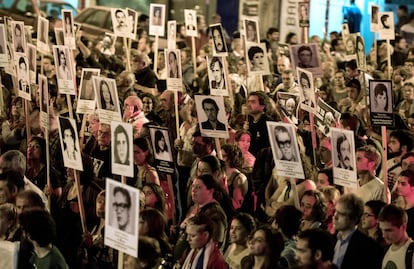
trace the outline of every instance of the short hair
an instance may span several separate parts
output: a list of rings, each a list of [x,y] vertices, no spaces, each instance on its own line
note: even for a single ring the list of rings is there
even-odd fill
[[[410,186],[414,186],[414,171],[410,169],[406,169],[406,170],[401,171],[399,175],[397,176],[401,177],[405,177],[409,180],[407,180]]]
[[[332,261],[334,254],[334,246],[333,239],[331,235],[328,231],[318,228],[314,229],[309,229],[302,231],[304,232],[299,233],[298,238],[307,241],[307,246],[311,251],[313,257],[318,249],[321,251],[321,261]]]
[[[165,232],[167,224],[167,220],[165,215],[157,209],[153,208],[146,208],[140,212],[140,218],[147,222],[149,229],[147,236],[149,236],[153,238],[160,238]]]
[[[318,174],[324,174],[328,177],[328,181],[330,185],[333,185],[334,184],[333,179],[333,172],[332,168],[325,168],[327,169],[322,169],[318,171]]]
[[[220,172],[222,168],[220,161],[216,156],[211,155],[207,155],[202,157],[199,159],[199,162],[204,162],[208,164],[212,172],[214,173],[218,171]],[[198,168],[198,163],[197,166]]]
[[[312,208],[310,215],[310,218],[314,221],[318,221],[322,223],[324,222],[326,217],[327,207],[325,202],[325,198],[323,194],[323,193],[318,190],[306,190],[302,195],[300,199],[301,200],[302,200],[304,196],[309,196],[314,197],[315,201],[315,203]]]
[[[263,92],[259,91],[254,91],[249,94],[249,96],[257,96],[258,98],[259,104],[265,106],[264,111],[266,111],[266,101],[267,96]]]
[[[297,52],[298,56],[299,55],[304,51],[309,51],[311,54],[312,56],[313,52],[310,46],[302,45],[304,46],[299,47],[298,51]]]
[[[385,27],[385,22],[389,17],[389,15],[388,14],[384,14],[382,15],[381,15],[380,19],[383,26]]]
[[[202,100],[202,106],[204,110],[204,105],[207,104],[212,104],[217,112],[218,110],[219,112],[219,108],[215,100],[211,98],[206,98]]]
[[[267,35],[270,35],[276,32],[280,32],[279,31],[278,29],[274,27],[270,27],[269,29],[268,27]]]
[[[370,200],[365,203],[365,206],[371,209],[373,214],[374,214],[375,218],[378,218],[379,214],[381,210],[386,204],[384,201],[380,200]]]
[[[113,190],[113,195],[115,196],[118,192],[122,194],[125,197],[126,201],[127,207],[130,208],[132,204],[131,199],[131,198],[130,194],[128,190],[124,188],[119,186],[115,186]]]
[[[406,211],[402,208],[393,204],[386,204],[382,209],[379,214],[378,219],[381,222],[387,222],[391,223],[392,226],[400,228],[403,224],[407,224],[408,219]]]
[[[32,190],[28,189],[29,190],[24,190],[19,192],[16,197],[16,199],[27,199],[31,207],[41,208],[42,209],[46,210],[46,206],[41,196],[36,192]]]
[[[117,14],[122,13],[125,17],[125,14],[123,10],[122,9],[118,9],[115,11],[115,15],[119,15]]]
[[[399,129],[391,132],[389,136],[392,137],[396,138],[399,142],[400,143],[400,147],[405,146],[406,146],[407,150],[407,152],[412,151],[414,146],[414,136],[410,131],[401,129]]]
[[[40,160],[43,164],[46,164],[47,160],[46,155],[46,142],[44,138],[37,136],[32,136],[29,141],[29,145],[31,141],[32,142],[35,142],[39,144],[41,153]]]
[[[217,182],[213,176],[209,174],[206,174],[198,176],[195,178],[198,179],[202,181],[208,190],[215,189],[213,190],[218,190],[219,188],[219,186]]]
[[[263,53],[264,55],[264,52],[262,48],[258,46],[253,46],[248,49],[248,56],[249,60],[253,60],[254,55],[258,53]]]
[[[358,94],[360,93],[361,89],[361,85],[359,81],[360,80],[354,79],[351,80],[346,83],[346,87],[354,88],[358,90]]]
[[[19,222],[25,232],[29,235],[31,239],[38,243],[40,247],[45,247],[51,243],[55,240],[56,232],[56,226],[55,222],[49,212],[45,210],[36,208],[22,212],[19,216]]]
[[[344,194],[339,197],[337,204],[342,203],[347,211],[347,214],[349,218],[355,222],[355,224],[358,224],[362,216],[363,212],[363,208],[364,204],[362,199],[352,193],[347,193],[349,194]]]
[[[0,181],[5,181],[8,188],[11,192],[15,187],[18,192],[24,189],[24,185],[25,185],[23,177],[19,172],[11,170],[1,173],[0,176]]]
[[[189,219],[188,218],[187,225],[188,227],[190,225],[199,226],[198,232],[203,232],[205,231],[209,233],[209,237],[211,238],[213,234],[213,227],[214,225],[212,221],[209,217],[202,213],[199,213]]]
[[[3,171],[3,173],[7,171],[16,171],[20,173],[22,177],[25,175],[26,169],[26,159],[25,155],[21,152],[17,150],[10,150],[1,155],[1,158],[0,167]]]
[[[379,83],[375,86],[374,91],[374,96],[377,97],[378,95],[382,95],[385,94],[386,98],[386,102],[385,109],[387,112],[388,108],[388,93],[386,85],[383,83]]]
[[[275,138],[277,139],[275,139],[278,145],[279,145],[279,140],[278,142],[277,135],[280,133],[286,133],[290,136],[291,135],[289,130],[288,128],[284,126],[279,125],[275,127],[274,130]]]
[[[233,144],[225,144],[222,146],[222,150],[226,153],[230,168],[242,168],[244,161],[244,159],[243,154],[241,150],[237,145]]]
[[[343,134],[339,136],[336,142],[336,147],[338,155],[340,155],[340,151],[341,145],[343,142],[348,141],[349,145],[351,143],[349,142],[347,137],[345,137],[347,136]]]
[[[7,220],[13,223],[16,223],[17,214],[15,205],[11,203],[3,203],[5,204],[0,204],[0,219],[2,218]]]
[[[302,212],[294,206],[292,205],[284,205],[277,209],[277,210],[274,217],[276,222],[283,233],[286,237],[290,238],[297,234],[299,230],[302,217]]]
[[[375,169],[377,169],[381,162],[381,155],[379,151],[372,145],[367,145],[360,147],[356,150],[364,153],[365,158],[369,159],[367,160],[375,163]]]
[[[351,69],[352,70],[356,70],[357,68],[357,63],[355,59],[351,59],[353,60],[348,61],[345,63],[345,67],[347,67]],[[357,79],[352,79],[355,80]]]

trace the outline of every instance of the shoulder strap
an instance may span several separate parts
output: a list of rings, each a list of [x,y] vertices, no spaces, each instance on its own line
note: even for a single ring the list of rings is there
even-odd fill
[[[414,242],[411,242],[408,248],[407,249],[406,253],[405,258],[406,269],[413,269],[413,265],[414,261],[413,259],[414,249]]]

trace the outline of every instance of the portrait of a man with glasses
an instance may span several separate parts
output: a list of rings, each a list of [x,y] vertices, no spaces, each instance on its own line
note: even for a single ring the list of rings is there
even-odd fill
[[[132,204],[131,199],[131,195],[128,190],[119,186],[115,186],[112,193],[113,197],[112,198],[112,208],[114,213],[115,223],[116,228],[120,230],[128,233],[133,235],[135,234],[133,222],[135,220],[131,216],[131,206]]]
[[[294,162],[298,162],[298,156],[297,158],[296,148],[293,144],[292,142],[292,138],[293,134],[291,133],[289,129],[284,126],[276,126],[274,129],[274,134],[277,147],[280,154],[278,154],[278,160],[281,160]]]

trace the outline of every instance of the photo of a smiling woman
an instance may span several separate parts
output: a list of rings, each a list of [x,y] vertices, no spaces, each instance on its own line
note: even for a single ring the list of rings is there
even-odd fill
[[[171,157],[168,146],[168,141],[164,135],[163,131],[160,130],[156,130],[154,134],[154,144],[155,154],[155,158],[160,160],[171,161]]]
[[[372,101],[372,111],[375,112],[391,112],[390,110],[391,106],[389,104],[389,95],[387,86],[383,83],[380,83],[375,86]]]
[[[102,109],[114,111],[116,111],[116,107],[115,103],[111,94],[110,87],[107,81],[103,80],[101,80],[99,86],[101,98],[100,97]]]

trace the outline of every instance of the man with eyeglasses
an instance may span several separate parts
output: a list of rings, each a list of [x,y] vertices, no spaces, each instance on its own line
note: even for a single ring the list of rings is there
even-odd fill
[[[291,135],[289,131],[286,127],[282,126],[276,126],[274,130],[275,138],[276,142],[282,156],[278,159],[288,161],[297,162],[298,160],[296,156],[291,142]]]
[[[113,212],[115,212],[115,216],[117,223],[118,228],[122,231],[129,233],[133,235],[135,231],[134,232],[134,227],[133,222],[130,221],[131,198],[131,196],[127,189],[117,186],[113,190],[113,197],[112,204]]]
[[[381,264],[383,256],[383,251],[379,244],[367,235],[360,231],[357,227],[363,213],[363,201],[354,194],[351,193],[345,194],[340,197],[335,207],[334,222],[334,227],[337,232],[337,239],[334,250],[333,262],[338,268],[345,269],[353,269],[357,268],[372,269],[381,268]]]

